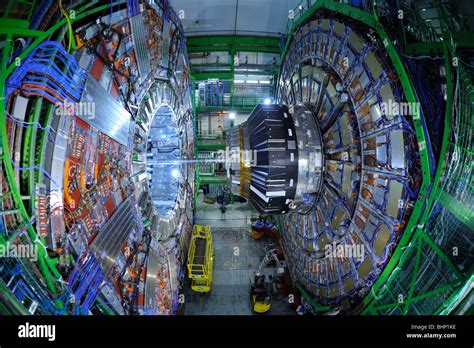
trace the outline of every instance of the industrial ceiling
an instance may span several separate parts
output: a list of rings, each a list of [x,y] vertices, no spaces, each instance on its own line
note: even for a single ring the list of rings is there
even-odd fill
[[[171,0],[171,4],[178,14],[180,10],[184,10],[184,19],[181,18],[187,36],[226,35],[238,35],[243,36],[247,35],[258,36],[279,36],[284,32],[288,17],[288,11],[295,8],[299,2],[298,0],[192,0]]]

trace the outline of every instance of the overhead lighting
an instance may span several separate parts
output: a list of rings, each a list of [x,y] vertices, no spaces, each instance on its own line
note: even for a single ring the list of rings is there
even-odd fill
[[[269,98],[265,98],[264,103],[266,105],[270,105],[271,103],[271,99]]]
[[[180,174],[180,171],[177,169],[173,169],[171,173],[171,174],[174,178],[178,178]]]
[[[246,82],[249,84],[257,84],[260,82],[257,80],[247,80]]]
[[[299,165],[302,167],[306,167],[308,164],[308,160],[303,158],[304,159],[300,159],[299,161]]]
[[[229,119],[235,119],[236,115],[234,112],[230,112],[232,113],[229,113]]]
[[[265,80],[260,80],[260,82],[259,80],[260,84],[269,84],[272,82]]]
[[[243,80],[234,80],[234,83],[238,83],[242,84],[246,82]]]

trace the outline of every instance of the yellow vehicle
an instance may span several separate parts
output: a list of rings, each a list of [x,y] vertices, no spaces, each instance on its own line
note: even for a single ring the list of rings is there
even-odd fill
[[[209,225],[205,226],[195,225],[193,231],[189,247],[187,264],[188,270],[188,275],[192,280],[191,287],[193,291],[200,292],[208,292],[211,290],[213,266],[213,260],[214,256],[213,251],[211,230]]]
[[[264,235],[263,229],[252,226],[250,234],[251,238],[255,240],[261,239]]]
[[[253,311],[257,313],[265,313],[269,311],[271,307],[271,294],[270,283],[265,282],[265,275],[261,274],[255,274],[253,282],[251,285],[251,299],[252,303]]]

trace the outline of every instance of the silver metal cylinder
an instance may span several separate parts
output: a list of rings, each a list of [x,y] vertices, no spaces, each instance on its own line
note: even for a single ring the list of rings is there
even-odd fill
[[[305,214],[310,212],[319,199],[320,193],[322,188],[324,161],[322,139],[320,128],[313,113],[303,104],[290,107],[290,114],[293,119],[296,132],[296,146],[298,150],[298,176],[295,196],[293,200],[293,207],[298,213]]]

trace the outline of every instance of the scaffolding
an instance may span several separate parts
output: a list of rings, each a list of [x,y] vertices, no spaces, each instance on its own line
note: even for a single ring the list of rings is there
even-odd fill
[[[205,226],[195,225],[191,239],[188,255],[188,260],[187,264],[189,277],[192,281],[191,287],[193,291],[200,292],[207,292],[211,291],[213,267],[213,251],[211,230],[209,225]]]

